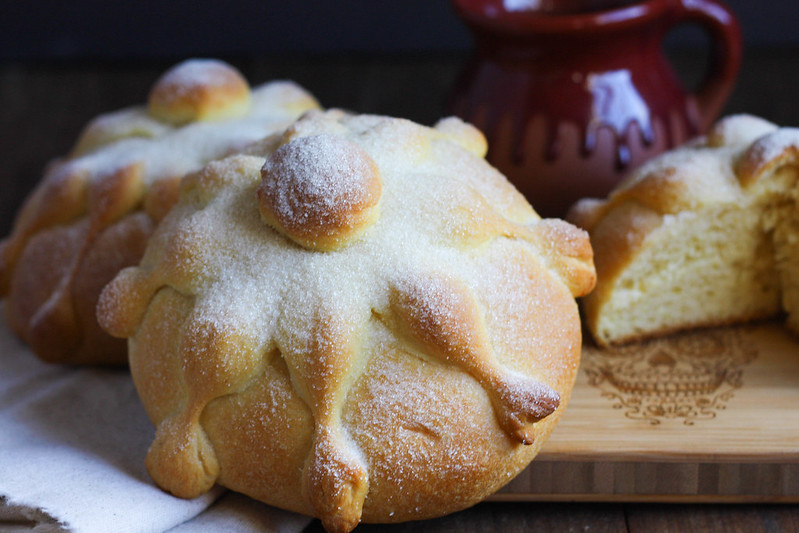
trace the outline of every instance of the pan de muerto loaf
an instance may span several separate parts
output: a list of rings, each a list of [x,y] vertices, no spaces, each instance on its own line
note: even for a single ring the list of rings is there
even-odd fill
[[[606,200],[583,200],[574,206],[568,219],[589,231],[596,258],[598,279],[596,289],[583,300],[586,323],[599,344],[623,342],[695,327],[731,324],[777,316],[787,311],[789,328],[799,333],[799,210],[797,206],[799,167],[799,129],[781,128],[760,118],[740,114],[721,120],[707,135],[644,164],[617,187]]]
[[[87,125],[70,154],[50,165],[43,179],[23,205],[10,236],[0,244],[0,296],[4,296],[8,325],[45,361],[68,363],[126,363],[125,344],[102,331],[97,324],[95,310],[100,289],[122,268],[138,262],[153,227],[175,201],[180,177],[212,160],[241,150],[245,145],[284,128],[306,110],[318,107],[312,96],[291,82],[272,82],[251,90],[245,79],[233,67],[216,60],[189,60],[170,69],[154,84],[146,107],[135,107],[100,116]]]
[[[104,289],[98,308],[101,322],[114,336],[129,337],[131,369],[138,391],[157,430],[145,463],[158,485],[181,497],[195,497],[218,483],[273,505],[319,517],[329,531],[349,531],[361,521],[392,522],[433,517],[470,506],[508,482],[532,460],[555,425],[569,397],[580,357],[581,329],[574,296],[589,292],[595,280],[587,234],[562,221],[540,219],[520,194],[483,159],[486,144],[479,131],[452,117],[429,129],[406,120],[332,112],[309,112],[281,136],[261,145],[262,155],[239,155],[214,162],[183,180],[178,203],[154,233],[140,266],[126,269]]]

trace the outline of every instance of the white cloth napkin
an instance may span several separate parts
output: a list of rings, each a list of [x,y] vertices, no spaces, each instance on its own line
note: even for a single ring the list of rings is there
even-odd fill
[[[217,489],[195,500],[183,500],[167,494],[154,485],[144,468],[144,458],[155,433],[139,401],[129,374],[125,369],[69,368],[40,362],[8,331],[4,320],[0,320],[0,531],[71,531],[77,533],[120,533],[216,531],[246,532],[251,531],[299,531],[310,522],[309,518],[275,509],[242,496]]]

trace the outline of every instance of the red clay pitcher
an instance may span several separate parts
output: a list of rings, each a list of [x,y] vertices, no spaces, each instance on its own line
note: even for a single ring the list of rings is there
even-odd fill
[[[718,117],[730,94],[740,66],[742,50],[740,31],[735,15],[719,0],[453,0],[455,10],[475,35],[476,52],[455,88],[450,111],[479,127],[489,140],[488,161],[505,173],[542,216],[563,216],[571,204],[582,197],[604,197],[626,172],[647,159],[702,132]],[[663,53],[663,42],[668,32],[682,23],[697,23],[709,34],[711,50],[709,69],[695,93],[686,91]]]

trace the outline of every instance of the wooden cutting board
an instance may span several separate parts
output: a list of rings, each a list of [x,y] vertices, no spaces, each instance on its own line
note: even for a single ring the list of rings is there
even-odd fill
[[[799,502],[799,342],[777,323],[754,326],[705,330],[604,351],[590,345],[584,346],[581,366],[571,400],[558,426],[533,463],[491,499],[500,500],[712,502]]]

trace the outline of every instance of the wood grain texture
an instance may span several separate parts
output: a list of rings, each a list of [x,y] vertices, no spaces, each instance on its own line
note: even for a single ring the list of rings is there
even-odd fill
[[[706,533],[763,533],[799,531],[799,514],[795,507],[775,505],[743,505],[737,506],[723,505],[699,505],[685,506],[663,505],[629,505],[624,508],[629,533],[642,533],[655,531],[665,533],[701,532]]]
[[[577,509],[572,505],[558,503],[499,502],[495,503],[482,503],[466,510],[433,520],[395,524],[361,524],[355,531],[359,533],[417,533],[433,532],[448,533],[501,531],[505,533],[553,532],[589,531],[593,533],[614,533],[627,531],[624,509],[620,504],[586,504]],[[323,533],[323,529],[318,521],[314,521],[310,526],[305,529],[305,533]]]
[[[600,350],[589,345],[585,347],[581,367],[569,407],[556,430],[533,464],[492,498],[518,500],[645,501],[672,502],[799,502],[799,342],[777,323],[735,328],[719,328],[684,334],[613,350]]]
[[[359,533],[439,533],[501,532],[506,533],[549,532],[634,533],[787,533],[799,531],[799,510],[796,506],[776,505],[701,505],[591,503],[486,502],[464,511],[433,520],[395,524],[362,524],[355,530]],[[303,533],[324,533],[321,523],[315,520],[305,529]]]

